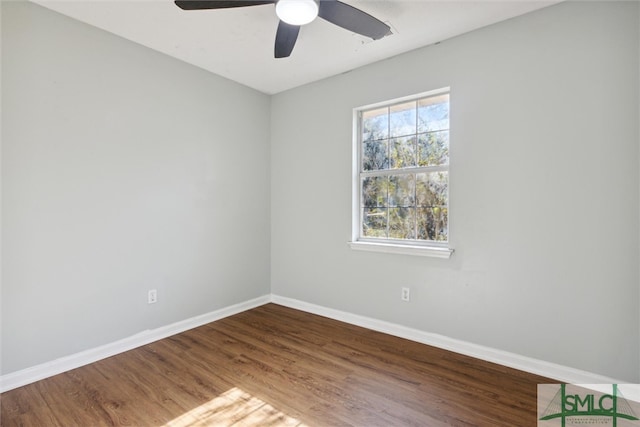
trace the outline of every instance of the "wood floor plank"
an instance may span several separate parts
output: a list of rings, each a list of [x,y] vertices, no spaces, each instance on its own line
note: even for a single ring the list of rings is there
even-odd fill
[[[536,426],[536,384],[554,381],[498,365],[274,304],[268,304],[94,363],[5,393],[0,396],[0,426],[19,426],[172,426],[434,426]]]

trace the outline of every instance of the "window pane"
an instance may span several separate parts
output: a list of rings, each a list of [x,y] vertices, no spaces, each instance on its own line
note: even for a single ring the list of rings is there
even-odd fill
[[[389,206],[395,206],[410,207],[415,206],[415,174],[408,174],[406,175],[390,176],[388,185],[389,189]]]
[[[418,133],[430,131],[445,130],[449,129],[449,94],[428,98],[418,101]]]
[[[359,237],[374,239],[392,239],[397,241],[448,242],[448,207],[450,119],[449,94],[441,94],[411,101],[390,102],[386,106],[360,112],[359,160],[360,204],[359,208],[360,224]]]
[[[417,208],[417,238],[422,240],[441,241],[448,241],[448,209],[443,206],[442,207],[424,208]]]
[[[362,205],[365,207],[386,207],[388,204],[388,177],[367,177],[362,180]]]
[[[412,102],[395,105],[390,108],[389,124],[390,130],[390,136],[393,137],[411,135],[416,133],[416,102],[412,100]]]
[[[368,141],[388,138],[388,108],[387,107],[379,109],[368,111],[362,113],[362,133],[363,131],[362,140],[364,141]]]
[[[447,165],[449,162],[449,131],[440,131],[418,135],[418,166],[428,166]]]
[[[363,170],[373,170],[388,169],[389,165],[388,152],[388,140],[376,140],[374,141],[365,141],[363,144],[363,162],[362,166]]]
[[[389,238],[398,239],[415,239],[416,231],[416,227],[415,208],[399,207],[401,208],[389,208]]]
[[[362,218],[362,235],[365,237],[371,237],[386,238],[387,234],[387,208],[364,208]]]
[[[448,206],[448,172],[444,171],[442,172],[436,172],[416,174],[416,190],[417,206],[422,207],[427,207]]]
[[[416,165],[415,145],[416,139],[415,137],[406,137],[402,138],[397,138],[390,141],[390,148],[389,159],[390,163],[389,168],[395,169],[407,167],[411,167]]]

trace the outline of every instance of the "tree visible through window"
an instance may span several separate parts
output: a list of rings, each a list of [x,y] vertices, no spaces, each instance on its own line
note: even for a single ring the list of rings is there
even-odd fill
[[[448,242],[449,136],[449,93],[439,93],[413,100],[390,104],[386,106],[360,110],[358,114],[358,136],[359,222],[359,240],[393,240],[438,243]]]

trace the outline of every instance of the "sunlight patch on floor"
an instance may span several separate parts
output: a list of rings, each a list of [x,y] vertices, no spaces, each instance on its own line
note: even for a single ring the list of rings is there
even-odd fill
[[[221,395],[165,424],[165,427],[229,426],[305,426],[301,422],[279,411],[272,406],[238,388],[234,387]]]

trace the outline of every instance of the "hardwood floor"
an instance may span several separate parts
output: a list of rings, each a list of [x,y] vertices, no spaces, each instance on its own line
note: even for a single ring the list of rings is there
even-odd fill
[[[1,422],[2,426],[227,426],[299,426],[536,426],[536,384],[555,382],[548,379],[336,321],[272,304],[268,304],[51,378],[4,393],[0,396]]]

